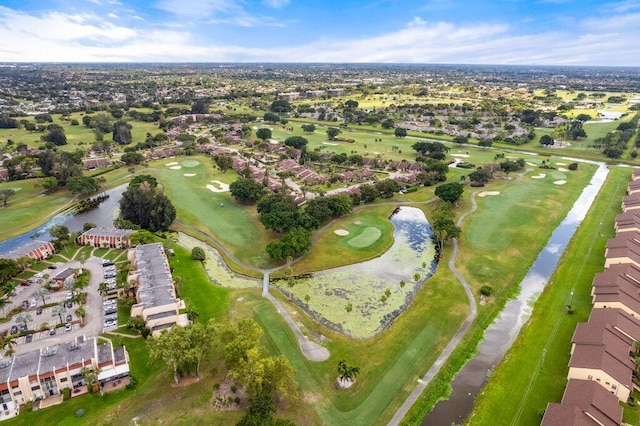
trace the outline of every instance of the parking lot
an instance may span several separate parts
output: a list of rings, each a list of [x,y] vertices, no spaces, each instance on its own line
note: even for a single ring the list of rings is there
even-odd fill
[[[48,324],[45,330],[14,338],[13,350],[17,353],[22,353],[72,340],[78,335],[95,336],[108,329],[117,328],[117,306],[114,299],[103,299],[99,290],[105,291],[105,285],[100,289],[100,283],[106,283],[106,289],[109,293],[116,288],[116,269],[113,263],[93,256],[83,264],[90,274],[88,287],[80,291],[86,292],[84,327],[75,312],[81,306],[73,302],[71,292],[65,289],[40,293],[40,290],[47,281],[44,272],[52,277],[58,272],[66,268],[79,269],[82,265],[78,261],[56,264],[54,268],[35,275],[16,289],[16,295],[12,297],[10,305],[5,307],[5,313],[16,307],[22,308],[22,312],[14,315],[10,321],[0,325],[0,334],[25,333],[25,322],[16,322],[19,315],[27,314],[26,326],[28,330],[40,329],[44,323]]]

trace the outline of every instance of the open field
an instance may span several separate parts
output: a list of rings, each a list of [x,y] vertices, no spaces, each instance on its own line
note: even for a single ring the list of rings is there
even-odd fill
[[[584,221],[579,228],[560,261],[559,265],[536,304],[531,318],[492,375],[488,383],[477,399],[473,414],[467,423],[475,425],[509,424],[536,425],[540,423],[540,415],[545,409],[548,402],[560,402],[566,383],[572,336],[577,323],[588,319],[592,307],[590,292],[594,274],[603,270],[605,246],[607,239],[614,236],[614,218],[620,211],[620,203],[630,179],[630,170],[625,168],[613,168],[604,186]],[[575,309],[575,313],[569,316],[565,311],[565,304],[571,304]]]

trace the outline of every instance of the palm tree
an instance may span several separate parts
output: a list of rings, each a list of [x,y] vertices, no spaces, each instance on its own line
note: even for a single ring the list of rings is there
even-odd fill
[[[80,304],[85,304],[87,299],[87,293],[85,292],[77,292],[79,293],[75,293],[71,300],[72,300],[73,303]]]
[[[104,282],[101,282],[98,287],[98,291],[100,294],[100,295],[104,297],[107,294],[108,290],[108,284]]]
[[[74,313],[79,318],[81,322],[81,326],[84,326],[84,321],[86,314],[85,307],[83,306],[81,306],[77,308]]]
[[[64,321],[63,320],[62,314],[66,313],[66,309],[64,307],[60,306],[57,306],[52,309],[52,314],[54,315],[58,315],[60,319],[60,323],[61,325]]]
[[[3,351],[6,347],[7,349],[6,353],[5,351],[5,356],[9,356],[14,355],[15,351],[13,347],[14,346],[16,342],[14,338],[13,337],[8,335],[0,340],[0,345]]]
[[[43,287],[40,288],[34,292],[33,296],[36,298],[42,298],[42,302],[44,306],[45,303],[46,305],[45,296],[49,294],[49,290]]]
[[[28,322],[32,322],[33,320],[32,315],[24,312],[19,314],[16,318],[16,322],[24,324],[25,327],[28,331]]]
[[[347,382],[354,381],[356,376],[359,374],[359,367],[353,366],[349,366],[344,359],[338,362],[338,371],[340,375],[340,380]]]
[[[0,297],[0,309],[1,309],[3,316],[4,314],[4,308],[9,304],[9,300],[8,299],[4,297]]]

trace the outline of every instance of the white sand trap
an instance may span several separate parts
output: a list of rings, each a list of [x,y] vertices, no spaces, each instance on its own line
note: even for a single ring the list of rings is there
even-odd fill
[[[272,139],[271,138],[269,143],[272,144],[279,144],[279,141]]]
[[[556,185],[563,185],[567,183],[566,180],[558,180],[553,182]]]
[[[569,170],[565,168],[561,167],[560,167],[557,169],[561,172],[569,172]]]
[[[541,173],[535,176],[531,176],[532,179],[541,179],[546,177],[546,174],[545,173]]]
[[[206,188],[213,192],[228,192],[229,190],[229,185],[225,183],[221,182],[217,180],[212,180],[211,182],[215,184],[216,186],[209,184],[206,185]]]
[[[465,154],[451,154],[451,156],[456,157],[460,157],[469,158],[469,155]]]
[[[344,229],[337,229],[339,230],[335,230],[334,232],[336,235],[343,236],[349,235],[349,231],[348,231]]]
[[[339,144],[335,143],[323,142],[323,145],[336,146]]]
[[[192,177],[197,175],[194,173],[187,173],[183,175],[186,177]]]
[[[168,167],[174,166],[180,164],[177,162],[171,162],[164,165]]]
[[[174,170],[178,170],[182,168],[182,166],[176,165],[174,166],[169,167],[169,169]]]
[[[537,166],[535,163],[527,162],[526,163],[527,165],[532,166]]]
[[[362,223],[362,222],[358,220],[359,221],[356,221],[352,222],[356,225],[361,225]]]
[[[557,162],[556,165],[561,166],[566,166],[567,164],[568,163]]]
[[[501,193],[498,191],[483,191],[478,194],[479,197],[492,196],[498,195]]]

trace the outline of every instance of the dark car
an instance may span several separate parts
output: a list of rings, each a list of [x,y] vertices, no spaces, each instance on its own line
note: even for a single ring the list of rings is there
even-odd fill
[[[108,315],[114,314],[117,313],[117,309],[116,308],[108,307],[106,308],[105,309],[105,314]]]
[[[17,333],[18,331],[18,327],[16,325],[12,325],[10,329],[9,335],[10,334],[12,335]]]
[[[43,308],[42,307],[38,307],[36,310],[36,314],[38,315],[42,314],[43,310]]]
[[[58,268],[57,267],[56,265],[49,265],[48,268],[49,269],[53,270]]]
[[[114,262],[110,261],[103,261],[102,265],[103,267],[112,266],[114,265]]]
[[[70,299],[69,301],[66,301],[66,306],[67,308],[71,308],[73,307],[73,303]]]
[[[49,335],[55,335],[56,333],[56,328],[51,328],[49,331]]]
[[[72,322],[72,316],[71,314],[67,314],[66,317],[66,322],[68,323]]]
[[[28,309],[29,307],[29,302],[25,300],[25,301],[22,302],[22,308],[24,309]]]
[[[20,323],[18,328],[21,333],[27,331],[27,325],[24,323]]]
[[[30,286],[31,283],[28,281],[24,281],[19,285],[24,286]]]
[[[28,343],[32,342],[33,338],[33,335],[32,334],[28,334],[25,338],[25,343]]]

